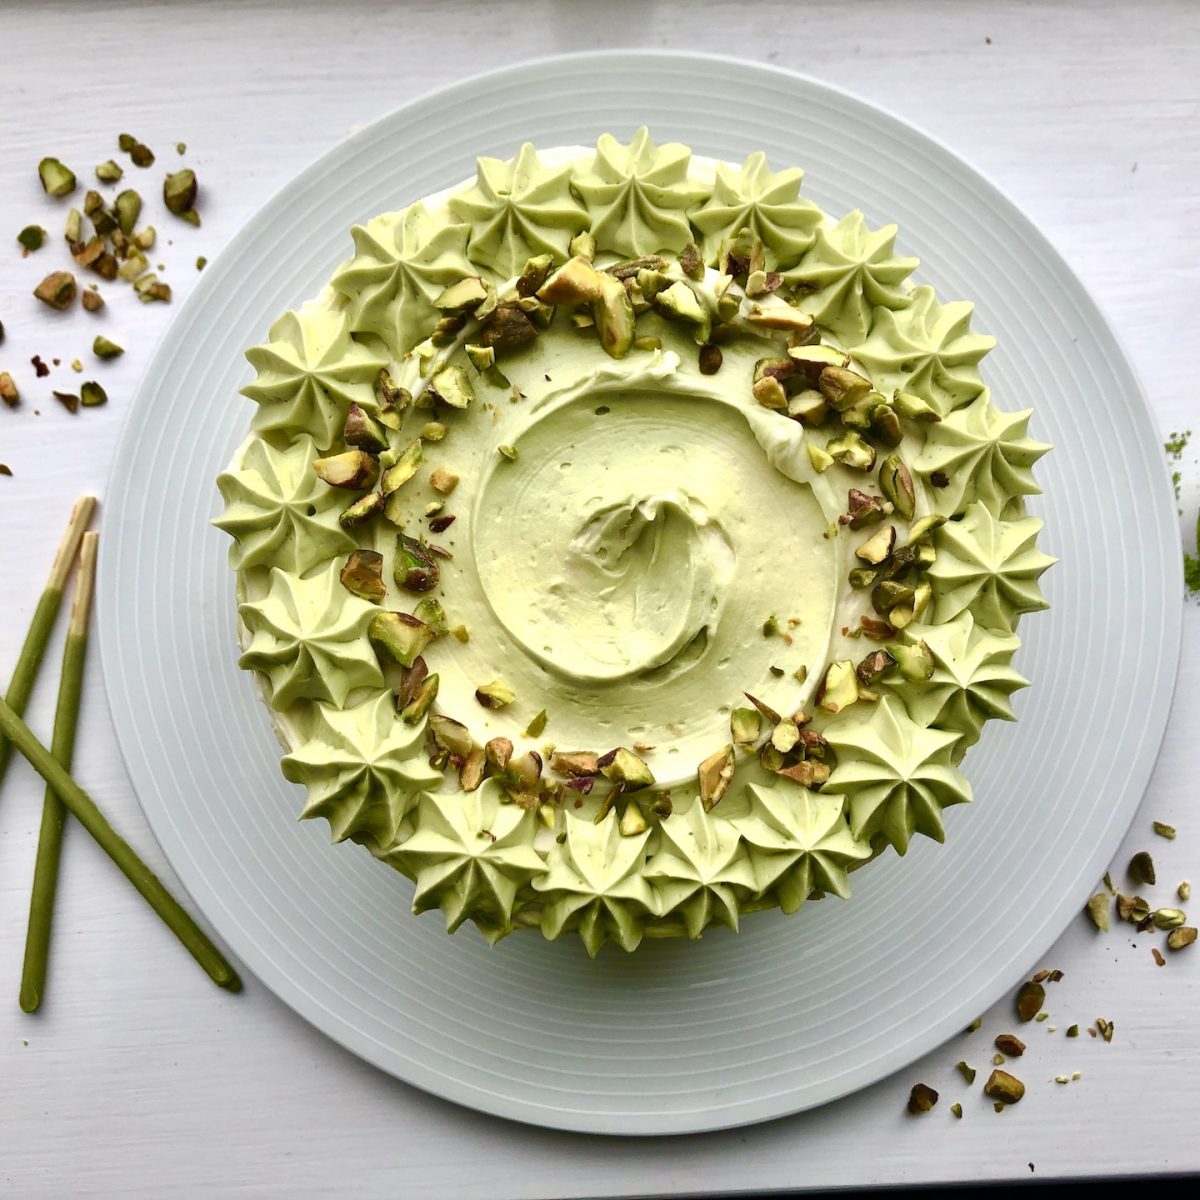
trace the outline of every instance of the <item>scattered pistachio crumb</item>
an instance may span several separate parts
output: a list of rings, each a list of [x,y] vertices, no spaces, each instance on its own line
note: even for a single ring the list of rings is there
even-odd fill
[[[176,143],[176,149],[177,153],[181,156],[185,154],[187,149],[186,143],[182,142]]]
[[[778,622],[775,614],[770,614],[764,621],[761,628],[762,637],[771,637],[778,633],[779,629]]]
[[[70,365],[72,370],[78,373],[81,373],[83,369],[82,361],[77,358],[72,360]]]
[[[0,462],[0,476],[12,477],[13,475],[12,469],[6,464]]]
[[[1060,1085],[1065,1085],[1069,1083],[1069,1078],[1065,1075],[1059,1075],[1055,1077],[1055,1082]]]
[[[967,1084],[969,1085],[973,1084],[977,1074],[974,1068],[970,1067],[965,1061],[961,1060],[956,1064],[956,1068],[960,1073]]]
[[[912,1114],[918,1114],[930,1111],[936,1104],[938,1100],[938,1092],[922,1082],[912,1086],[907,1106],[907,1111]]]
[[[1163,822],[1155,821],[1152,826],[1154,832],[1158,835],[1168,840],[1174,840],[1177,835],[1176,829],[1172,826]]]
[[[1157,947],[1152,947],[1151,950],[1152,956],[1157,966],[1161,967],[1164,966],[1166,961],[1161,952]]]
[[[1073,1024],[1066,1030],[1066,1036],[1070,1038],[1078,1038],[1080,1031],[1079,1024]]]
[[[965,1028],[963,1032],[968,1034],[977,1031],[982,1025],[982,1017],[977,1017],[974,1021]]]
[[[1049,1025],[1048,1024],[1047,1029],[1047,1033],[1053,1033],[1057,1032],[1057,1026]]]
[[[198,256],[196,260],[195,265],[197,271],[203,271],[207,265],[208,261],[206,256]]]
[[[999,1113],[1004,1111],[1005,1105],[1002,1101],[995,1101],[993,1104],[993,1108],[995,1112]]]
[[[1183,902],[1190,900],[1191,892],[1191,886],[1190,882],[1185,880],[1180,882],[1176,890],[1178,898]]]
[[[1081,1078],[1081,1072],[1077,1071],[1073,1072],[1071,1077],[1073,1081],[1079,1081]]]
[[[1005,1061],[1004,1055],[1000,1053],[993,1054],[993,1064],[998,1066],[1003,1064]]]
[[[531,719],[524,731],[524,736],[531,738],[539,737],[545,729],[548,719],[547,710],[543,709]]]
[[[450,629],[450,633],[454,637],[461,643],[466,644],[469,640],[469,633],[467,628],[464,624],[460,624]]]
[[[1043,1022],[1047,1020],[1049,1016],[1048,1011],[1041,1011],[1036,1015],[1035,1020],[1038,1022]]]
[[[498,444],[497,451],[501,456],[510,461],[515,461],[518,457],[518,450],[513,444]]]
[[[1127,869],[1129,877],[1136,883],[1141,884],[1154,885],[1156,881],[1156,874],[1154,864],[1151,856],[1146,850],[1133,854]]]
[[[958,1119],[962,1119],[963,1115],[963,1111],[961,1103],[955,1102],[951,1107],[950,1112]]]

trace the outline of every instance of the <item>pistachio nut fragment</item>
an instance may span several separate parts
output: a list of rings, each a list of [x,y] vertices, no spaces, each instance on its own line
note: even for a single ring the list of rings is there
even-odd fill
[[[911,604],[915,594],[913,587],[893,580],[884,580],[873,588],[871,597],[873,606],[878,613],[887,616],[898,629],[906,623],[895,619],[891,615],[899,606]]]
[[[408,390],[395,385],[389,371],[383,367],[375,380],[373,390],[380,403],[378,418],[381,423],[394,430],[398,430],[402,422],[402,415],[412,402],[412,397]]]
[[[163,198],[166,208],[174,215],[187,219],[187,214],[194,212],[198,189],[195,172],[188,167],[177,172],[171,173],[165,177],[163,187]]]
[[[64,236],[69,246],[79,243],[82,239],[82,228],[83,216],[77,208],[71,208],[68,213],[64,231]]]
[[[1191,886],[1190,882],[1185,880],[1180,883],[1177,888],[1177,895],[1180,901],[1187,903],[1190,899],[1191,893]]]
[[[580,257],[590,262],[595,258],[597,250],[595,238],[589,231],[585,230],[574,236],[569,245],[569,253],[574,257]]]
[[[469,407],[475,396],[474,389],[464,368],[456,365],[449,365],[442,368],[434,374],[428,386],[432,398],[456,409],[463,410]]]
[[[679,265],[684,274],[690,278],[697,281],[704,278],[705,268],[699,248],[695,242],[688,241],[680,252],[678,259]]]
[[[822,394],[814,389],[806,388],[787,398],[787,415],[810,427],[820,426],[828,417],[828,406]]]
[[[740,748],[747,749],[753,746],[759,737],[760,729],[760,715],[756,709],[744,707],[734,707],[730,714],[730,730],[733,743]]]
[[[384,500],[382,494],[374,492],[360,498],[340,514],[339,523],[345,528],[355,528],[365,524],[381,512],[384,506]]]
[[[933,422],[940,422],[941,418],[933,408],[917,395],[907,392],[897,392],[894,397],[893,403],[896,410],[901,416],[914,421]]]
[[[923,1083],[917,1083],[912,1087],[907,1105],[907,1111],[911,1114],[919,1114],[930,1111],[936,1104],[939,1096],[938,1092]]]
[[[94,340],[92,349],[95,356],[103,360],[110,360],[121,356],[125,352],[122,346],[99,334]],[[88,293],[84,292],[85,299]]]
[[[134,164],[142,168],[146,168],[152,165],[155,160],[155,156],[148,146],[127,134],[121,134],[118,140],[119,148],[129,153]]]
[[[531,258],[527,260],[520,275],[515,282],[515,289],[518,296],[524,298],[534,296],[545,282],[553,266],[554,258],[549,254],[542,254]]]
[[[848,508],[846,518],[841,518],[852,530],[857,530],[882,519],[886,512],[884,503],[880,497],[870,495],[852,486],[848,491]]]
[[[789,766],[779,767],[775,772],[780,776],[788,779],[804,787],[810,788],[825,783],[829,779],[831,772],[830,766],[825,763],[806,759]]]
[[[1146,850],[1134,854],[1129,863],[1127,870],[1129,877],[1136,883],[1141,884],[1154,885],[1156,881],[1156,874],[1154,864],[1151,856]]]
[[[572,777],[595,776],[599,771],[599,756],[593,752],[581,751],[564,752],[556,751],[549,756],[549,768],[558,773]]]
[[[863,686],[868,687],[884,673],[897,663],[895,659],[887,650],[879,649],[868,654],[856,667],[856,675]]]
[[[934,660],[932,652],[927,644],[922,640],[909,645],[895,644],[891,651],[903,676],[914,682],[922,682],[931,678],[934,668]]]
[[[761,715],[773,726],[779,723],[781,717],[779,713],[759,699],[749,693],[743,693],[746,697],[754,706]]]
[[[1023,1055],[1026,1048],[1025,1044],[1014,1034],[1000,1034],[995,1038],[994,1043],[997,1049],[1003,1054],[1009,1057],[1017,1057]]]
[[[539,737],[545,730],[548,720],[547,710],[543,709],[533,717],[523,732],[525,737],[534,738]]]
[[[494,770],[500,772],[506,769],[512,756],[514,747],[511,739],[504,737],[496,737],[489,740],[484,747],[485,762]]]
[[[1154,926],[1161,930],[1172,930],[1185,925],[1187,919],[1186,915],[1182,910],[1174,908],[1161,908],[1155,910],[1151,915]]]
[[[802,337],[807,335],[814,330],[814,320],[810,315],[790,304],[779,295],[765,295],[749,304],[743,316],[744,321],[752,327],[769,330],[783,332]]]
[[[879,475],[879,486],[884,495],[893,505],[896,512],[907,519],[911,519],[915,511],[915,490],[911,475],[903,461],[896,455],[889,455],[881,465]]]
[[[913,545],[924,544],[927,538],[937,529],[946,524],[946,517],[935,513],[926,516],[914,522],[910,528],[908,544]]]
[[[683,281],[676,281],[655,296],[654,305],[661,314],[671,320],[676,320],[691,326],[695,340],[700,344],[707,343],[711,329],[711,319],[710,315],[691,286]]]
[[[10,408],[17,408],[20,403],[20,395],[15,383],[9,372],[4,371],[0,373],[0,401]]]
[[[76,178],[74,173],[56,158],[46,157],[39,162],[38,173],[44,192],[52,197],[62,197],[74,191],[76,186]]]
[[[601,274],[600,279],[600,293],[590,307],[602,348],[612,358],[619,359],[625,356],[632,347],[635,334],[635,316],[633,303],[623,283],[609,275]]]
[[[1148,902],[1140,896],[1129,897],[1119,892],[1116,897],[1118,914],[1121,920],[1135,924],[1139,924],[1149,916],[1150,910]]]
[[[1095,927],[1100,931],[1107,932],[1110,928],[1109,910],[1110,906],[1110,897],[1106,891],[1101,891],[1094,894],[1087,903],[1086,910]]]
[[[811,466],[816,473],[821,474],[834,464],[834,458],[824,450],[809,441],[805,442]]]
[[[785,718],[777,723],[771,734],[771,745],[783,755],[789,754],[800,741],[800,731],[794,719]]]
[[[701,374],[707,376],[715,375],[720,369],[723,361],[723,353],[720,347],[711,343],[707,343],[700,348],[698,358],[698,367]]]
[[[820,691],[819,707],[825,712],[834,713],[841,711],[859,699],[858,683],[853,663],[847,659],[829,664]]]
[[[135,232],[131,240],[136,247],[142,250],[152,249],[156,241],[156,229],[152,226],[148,226],[136,232]]]
[[[444,636],[449,630],[447,616],[441,603],[435,598],[428,597],[423,599],[415,606],[413,615],[426,624],[433,630],[435,636]]]
[[[535,340],[537,336],[537,329],[526,314],[514,305],[500,305],[481,323],[480,338],[483,345],[493,347],[498,351],[505,351]]]
[[[885,404],[876,403],[870,410],[869,425],[872,435],[886,446],[893,448],[900,446],[903,440],[903,430],[899,419],[895,412]]]
[[[399,535],[393,567],[393,574],[397,583],[406,590],[417,592],[426,592],[436,587],[440,576],[440,570],[432,549],[421,541],[403,533]]]
[[[495,680],[489,683],[482,685],[475,690],[475,698],[482,707],[492,710],[500,709],[512,703],[515,699],[515,693],[505,684],[499,680]]]
[[[1177,835],[1176,829],[1172,826],[1163,822],[1155,821],[1152,826],[1155,833],[1160,836],[1168,840],[1174,840]]]
[[[1045,989],[1041,983],[1027,982],[1021,986],[1016,995],[1015,1002],[1016,1013],[1020,1021],[1028,1022],[1034,1019],[1041,1010],[1045,1000]]]
[[[433,639],[433,631],[417,618],[405,613],[385,611],[376,614],[372,619],[368,628],[368,637],[378,656],[385,661],[391,661],[408,668]]]
[[[776,411],[785,410],[788,405],[787,395],[783,386],[776,377],[765,376],[752,385],[752,393],[756,401],[765,408]]]
[[[803,377],[807,386],[819,390],[819,382],[824,371],[829,368],[845,368],[848,361],[848,355],[834,347],[822,344],[802,344],[789,347],[787,353],[794,369]]]
[[[357,449],[313,460],[312,466],[315,474],[330,486],[350,490],[367,490],[373,485],[378,475],[378,460],[364,451]]]
[[[423,461],[422,443],[419,436],[397,456],[395,462],[384,470],[380,477],[380,489],[386,498],[396,492],[415,476]]]
[[[64,391],[54,390],[51,395],[72,414],[76,414],[80,406],[80,399],[78,395]]]
[[[1097,1017],[1095,1024],[1096,1030],[1106,1043],[1111,1043],[1115,1029],[1114,1023],[1102,1017]]]
[[[1172,930],[1167,937],[1168,948],[1173,951],[1179,951],[1196,942],[1197,938],[1197,928],[1184,925]]]
[[[383,559],[381,554],[373,551],[359,549],[352,552],[347,558],[339,577],[344,587],[353,594],[372,603],[380,603],[386,595],[386,585],[383,579]]]
[[[459,771],[459,785],[464,792],[472,792],[480,786],[483,780],[486,763],[485,753],[482,747],[472,746],[464,758]]]
[[[58,271],[46,276],[34,290],[33,295],[48,306],[59,311],[65,311],[74,302],[78,290],[75,278],[70,272]]]
[[[114,202],[114,211],[120,231],[127,237],[133,234],[136,223],[142,208],[142,199],[137,191],[132,189],[126,189],[118,194]]]
[[[720,801],[727,792],[735,772],[735,753],[734,746],[730,744],[717,751],[700,763],[697,772],[700,799],[705,812],[711,811]]]
[[[848,582],[854,589],[863,589],[873,585],[878,575],[878,571],[868,568],[852,568],[847,575]]]
[[[601,756],[598,762],[601,774],[612,782],[619,784],[628,792],[653,785],[655,778],[649,767],[640,757],[624,747],[620,747]]]
[[[818,388],[834,409],[842,412],[870,393],[872,389],[870,380],[846,368],[830,365],[822,370],[818,379]]]
[[[82,381],[80,388],[80,402],[83,407],[96,407],[107,403],[108,398],[105,390],[97,381]]]
[[[984,1086],[984,1091],[987,1096],[1002,1105],[1014,1104],[1020,1101],[1025,1092],[1025,1085],[1019,1079],[1000,1069],[994,1069],[990,1075]]]
[[[472,312],[488,299],[490,287],[478,276],[470,275],[446,287],[433,301],[433,306],[441,312],[453,314]]]
[[[105,183],[113,183],[119,181],[123,175],[123,168],[113,160],[110,159],[96,166],[95,173],[98,180]]]
[[[628,837],[640,835],[648,829],[648,825],[640,808],[635,801],[630,801],[626,806],[624,811],[619,820],[618,826],[621,836]]]
[[[835,460],[852,469],[866,472],[872,470],[876,461],[876,451],[855,430],[848,430],[841,436],[830,440],[826,446],[826,451]]]
[[[896,540],[896,530],[894,526],[890,525],[881,528],[864,543],[855,550],[856,557],[873,566],[877,566],[883,563],[891,556]]]
[[[970,1067],[965,1061],[960,1061],[956,1064],[956,1068],[960,1073],[967,1084],[969,1085],[973,1084],[977,1074],[974,1068]]]
[[[343,440],[347,446],[365,451],[370,454],[378,454],[387,449],[387,438],[383,428],[370,414],[356,403],[350,403],[343,429]]]
[[[434,673],[426,676],[416,687],[411,696],[400,710],[401,719],[408,724],[415,724],[425,716],[437,695],[439,687],[439,675]]]
[[[17,235],[17,240],[26,254],[40,249],[43,245],[47,236],[46,231],[42,226],[30,225],[23,228]]]

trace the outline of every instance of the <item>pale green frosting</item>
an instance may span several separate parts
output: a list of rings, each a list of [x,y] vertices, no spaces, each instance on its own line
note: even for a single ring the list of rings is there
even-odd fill
[[[565,839],[551,848],[547,857],[547,873],[532,879],[533,888],[544,895],[542,930],[547,938],[556,938],[569,929],[577,930],[590,955],[595,956],[605,941],[611,939],[627,951],[635,950],[642,938],[645,920],[656,912],[655,898],[643,873],[649,831],[626,837],[619,832],[617,811],[614,807],[598,825],[590,818],[565,811]]]
[[[310,465],[319,452],[309,436],[301,435],[280,449],[260,438],[251,438],[237,468],[220,474],[216,483],[227,505],[224,513],[212,522],[235,539],[228,556],[235,570],[276,566],[292,574],[302,574],[323,561],[354,549],[356,543],[337,520],[346,504],[344,496],[318,478]]]
[[[1032,409],[1012,414],[994,408],[986,388],[974,401],[927,427],[925,447],[913,463],[914,471],[928,478],[935,470],[945,473],[950,484],[933,492],[936,509],[946,515],[960,514],[974,499],[983,502],[993,514],[999,515],[1012,498],[1041,493],[1032,475],[1032,466],[1051,448],[1026,436]]]
[[[587,212],[571,192],[572,166],[552,168],[543,167],[532,144],[525,143],[514,158],[508,161],[485,157],[478,158],[476,185],[448,199],[447,204],[453,214],[469,225],[468,258],[505,279],[520,273],[529,257],[549,253],[557,262],[566,259],[571,238],[589,225]]]
[[[646,127],[641,127],[627,146],[608,133],[600,136],[591,165],[577,174],[572,185],[587,207],[591,231],[599,250],[633,258],[664,250],[677,252],[693,238],[686,211],[708,193],[689,182],[690,148],[676,143],[655,146]]]
[[[941,625],[910,625],[905,632],[909,644],[925,642],[934,657],[933,676],[921,686],[905,684],[902,689],[910,713],[917,722],[959,732],[960,740],[954,748],[956,755],[978,741],[984,722],[990,719],[1016,720],[1008,697],[1015,691],[1028,685],[1028,681],[1012,668],[1011,659],[1021,643],[1016,635],[988,630],[977,624],[970,611],[964,611],[951,621]]]
[[[784,269],[794,266],[813,243],[823,215],[818,207],[798,195],[804,172],[794,167],[777,173],[770,171],[765,153],[755,152],[748,156],[740,170],[724,163],[718,164],[711,197],[691,212],[691,222],[703,237],[702,252],[707,263],[716,266],[722,243],[745,228],[762,242],[770,269]]]
[[[300,699],[323,700],[343,708],[350,692],[358,687],[383,685],[383,675],[366,631],[378,608],[352,594],[340,583],[340,565],[334,561],[324,570],[306,580],[276,568],[271,571],[268,591],[261,599],[240,603],[238,613],[251,635],[250,644],[239,660],[239,666],[263,672],[270,681],[273,706],[282,711]]]
[[[771,787],[750,784],[746,789],[750,802],[749,813],[732,821],[747,847],[758,894],[771,893],[785,913],[796,912],[814,890],[849,899],[848,867],[869,857],[872,851],[866,840],[857,839],[848,827],[843,796],[814,791],[782,779]]]
[[[1000,630],[1011,629],[1021,613],[1048,608],[1037,581],[1042,574],[1055,560],[1036,549],[1036,540],[1043,523],[1039,518],[1025,517],[1009,521],[999,519],[979,500],[969,505],[961,519],[948,522],[935,533],[937,556],[928,573],[934,588],[934,621],[943,624],[967,609],[984,628]]]
[[[331,285],[348,300],[350,329],[380,335],[395,356],[400,357],[429,334],[440,315],[431,303],[450,284],[473,272],[467,260],[468,225],[435,222],[421,201],[400,213],[381,216],[351,230],[356,255],[337,269]]]
[[[737,828],[732,822],[712,813],[706,813],[697,799],[684,809],[677,808],[670,818],[662,822],[659,848],[646,863],[645,874],[652,884],[660,915],[681,916],[689,937],[698,938],[707,925],[717,919],[736,931],[738,927],[739,900],[755,892],[755,879],[748,860],[741,850]]]
[[[333,841],[368,838],[378,847],[388,847],[395,839],[402,819],[416,805],[422,791],[441,783],[441,773],[430,767],[424,745],[424,722],[412,726],[400,720],[390,694],[383,691],[345,710],[325,704],[314,705],[310,737],[281,761],[284,777],[309,789],[303,818],[324,817],[329,823]]]
[[[376,407],[373,385],[386,362],[351,338],[346,314],[310,304],[297,311],[287,311],[271,326],[268,343],[248,349],[246,356],[257,372],[257,379],[242,392],[261,406],[252,423],[258,432],[309,433],[323,450],[338,441],[351,402],[370,410]]]
[[[862,213],[854,210],[834,225],[823,225],[817,229],[815,242],[796,266],[784,274],[787,281],[809,289],[798,296],[798,305],[849,348],[863,341],[872,324],[873,308],[899,309],[909,304],[909,296],[902,284],[918,265],[918,259],[895,255],[896,225],[888,225],[873,232],[868,229]]]
[[[488,939],[493,941],[510,931],[518,893],[531,879],[544,873],[547,867],[532,845],[536,819],[533,813],[504,799],[504,794],[495,780],[489,780],[471,793],[422,796],[413,834],[385,856],[415,879],[414,914],[439,907],[445,915],[448,932],[454,932],[466,919],[472,919]]]
[[[971,786],[951,761],[951,750],[959,734],[926,727],[913,720],[900,699],[885,695],[871,710],[868,718],[833,720],[823,732],[837,753],[837,765],[825,787],[825,792],[845,796],[853,835],[866,839],[879,834],[903,856],[913,835],[919,833],[940,842],[944,841],[943,808],[971,800]]]
[[[866,368],[876,388],[884,392],[907,391],[917,394],[943,416],[976,397],[983,388],[977,363],[994,347],[995,339],[971,331],[970,322],[974,305],[964,301],[939,304],[932,288],[920,285],[911,291],[911,304],[904,309],[876,308],[870,335],[854,351],[855,358]]]

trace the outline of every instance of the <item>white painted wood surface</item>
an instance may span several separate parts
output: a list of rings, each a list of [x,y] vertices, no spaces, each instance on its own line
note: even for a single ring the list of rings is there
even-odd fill
[[[114,284],[105,316],[49,314],[28,293],[47,270],[69,264],[59,241],[62,215],[42,199],[33,169],[41,154],[57,154],[83,173],[115,151],[115,134],[127,129],[154,146],[161,163],[131,180],[149,196],[182,139],[205,187],[202,230],[157,218],[167,279],[185,296],[198,254],[213,255],[266,197],[351,128],[432,87],[517,59],[589,48],[633,45],[722,51],[805,70],[891,108],[956,148],[1007,190],[1050,235],[1104,306],[1140,370],[1163,432],[1200,424],[1193,362],[1200,335],[1200,9],[1184,0],[1140,3],[819,3],[647,0],[414,3],[199,3],[0,5],[0,317],[8,331],[0,356],[28,398],[18,412],[0,411],[0,457],[16,474],[0,480],[0,678],[6,681],[72,497],[103,486],[125,407],[172,309],[139,305]],[[1147,936],[1097,935],[1079,917],[1046,960],[1067,974],[1051,991],[1053,1034],[1035,1025],[1020,1067],[1028,1098],[1002,1115],[957,1081],[956,1059],[988,1068],[987,1036],[1010,1026],[1007,1003],[987,1015],[982,1033],[955,1041],[895,1078],[819,1112],[727,1134],[663,1141],[619,1141],[535,1131],[457,1109],[382,1076],[315,1033],[254,981],[239,998],[214,990],[79,830],[68,829],[47,1006],[36,1018],[19,1013],[15,1000],[42,789],[27,766],[14,762],[0,805],[0,1192],[22,1197],[312,1196],[539,1197],[661,1194],[1200,1169],[1200,1026],[1200,949],[1155,968]],[[1174,715],[1156,775],[1123,854],[1151,847],[1164,882],[1200,875],[1199,610],[1186,611],[1185,650]],[[94,653],[76,759],[78,775],[149,862],[172,878],[142,820],[116,752]],[[48,394],[80,382],[67,366],[101,329],[129,348],[121,362],[96,370],[112,397],[107,408],[70,417]],[[919,1120],[903,1114],[909,1085],[920,1078],[943,1092],[939,1108]],[[51,230],[52,247],[22,262],[10,238],[30,220]],[[1113,1019],[1114,1042],[1064,1040],[1066,1025]],[[36,693],[30,720],[48,738],[56,666]],[[1194,521],[1200,470],[1190,449],[1184,459],[1183,511]],[[33,380],[33,353],[65,360],[49,380]],[[1129,1111],[1159,1112],[1166,1124],[1149,1138]],[[1149,833],[1152,818],[1176,823],[1181,837],[1170,844]],[[1056,1087],[1053,1076],[1078,1070],[1081,1081]],[[171,486],[146,463],[148,487]],[[967,1114],[956,1123],[947,1108],[961,1097]]]

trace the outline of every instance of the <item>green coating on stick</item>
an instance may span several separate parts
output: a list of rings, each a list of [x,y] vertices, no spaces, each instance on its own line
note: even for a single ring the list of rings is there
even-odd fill
[[[32,1013],[37,1010],[44,994],[51,931],[66,810],[52,787],[46,786],[32,889],[19,1000],[22,1010]],[[98,534],[89,531],[82,539],[74,599],[63,657],[51,747],[51,752],[66,771],[71,770],[79,713],[97,556]]]
[[[65,584],[78,553],[83,534],[89,525],[96,506],[95,497],[83,496],[75,503],[68,526],[61,543],[47,584],[36,608],[5,697],[6,703],[17,716],[22,716],[28,703],[61,605]],[[0,790],[2,788],[12,748],[8,739],[0,733]]]
[[[0,700],[0,734],[7,738],[54,790],[71,813],[109,856],[203,968],[218,985],[233,991],[241,990],[241,983],[235,971],[212,942],[129,845],[115,831],[90,798],[5,701]]]

